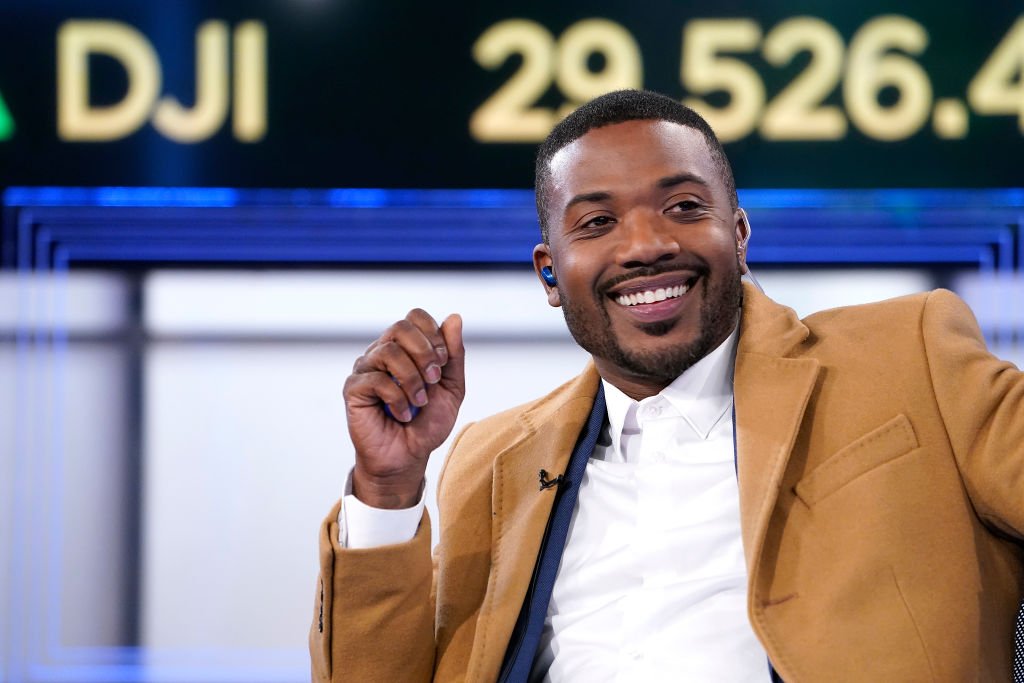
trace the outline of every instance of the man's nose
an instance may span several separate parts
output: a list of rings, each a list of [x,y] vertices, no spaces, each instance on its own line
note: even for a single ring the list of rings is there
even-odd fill
[[[618,260],[623,267],[635,267],[654,264],[659,261],[670,260],[679,254],[680,247],[674,236],[670,226],[665,225],[659,216],[655,216],[645,211],[626,216],[620,231],[622,242],[618,248]]]

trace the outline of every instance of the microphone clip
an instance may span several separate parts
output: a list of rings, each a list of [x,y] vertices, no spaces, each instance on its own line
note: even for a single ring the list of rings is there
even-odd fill
[[[560,474],[552,479],[548,479],[548,473],[543,469],[539,469],[539,490],[544,491],[542,490],[561,486],[565,479],[564,475]]]

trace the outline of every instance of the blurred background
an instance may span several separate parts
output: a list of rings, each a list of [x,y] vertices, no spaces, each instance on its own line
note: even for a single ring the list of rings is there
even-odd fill
[[[534,149],[556,121],[581,103],[608,90],[644,86],[679,98],[705,114],[725,143],[753,229],[749,260],[767,294],[801,312],[948,286],[971,303],[995,353],[1024,365],[1024,15],[1017,3],[694,1],[689,0],[423,3],[352,0],[256,0],[240,1],[4,0],[0,13],[0,682],[54,681],[285,682],[308,680],[306,630],[313,614],[317,528],[340,492],[352,460],[340,392],[353,361],[381,330],[414,306],[465,317],[469,390],[460,424],[537,396],[578,372],[585,362],[532,273],[529,253],[539,237],[531,192]],[[436,455],[429,471],[432,489],[443,455]]]

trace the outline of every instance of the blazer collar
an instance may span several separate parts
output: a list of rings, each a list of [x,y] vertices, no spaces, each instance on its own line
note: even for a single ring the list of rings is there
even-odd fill
[[[766,530],[779,494],[780,484],[818,376],[819,364],[816,359],[801,357],[801,349],[809,340],[811,334],[792,309],[779,305],[746,283],[734,379],[737,458],[743,543],[751,584],[751,596],[755,595],[755,587]]]
[[[808,339],[810,332],[793,309],[775,302],[753,286],[744,281],[743,286],[744,296],[740,326],[739,352],[752,352],[775,356],[785,356]]]

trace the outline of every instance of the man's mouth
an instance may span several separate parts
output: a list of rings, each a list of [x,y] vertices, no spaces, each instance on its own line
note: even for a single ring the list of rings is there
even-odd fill
[[[615,299],[618,304],[625,306],[634,306],[640,304],[649,304],[663,301],[667,299],[680,297],[688,291],[689,285],[678,285],[670,288],[660,288],[621,295]]]
[[[645,304],[652,304],[680,297],[687,293],[697,280],[699,276],[693,276],[684,282],[678,283],[652,283],[648,286],[628,287],[612,295],[613,300],[621,306],[630,307]]]

